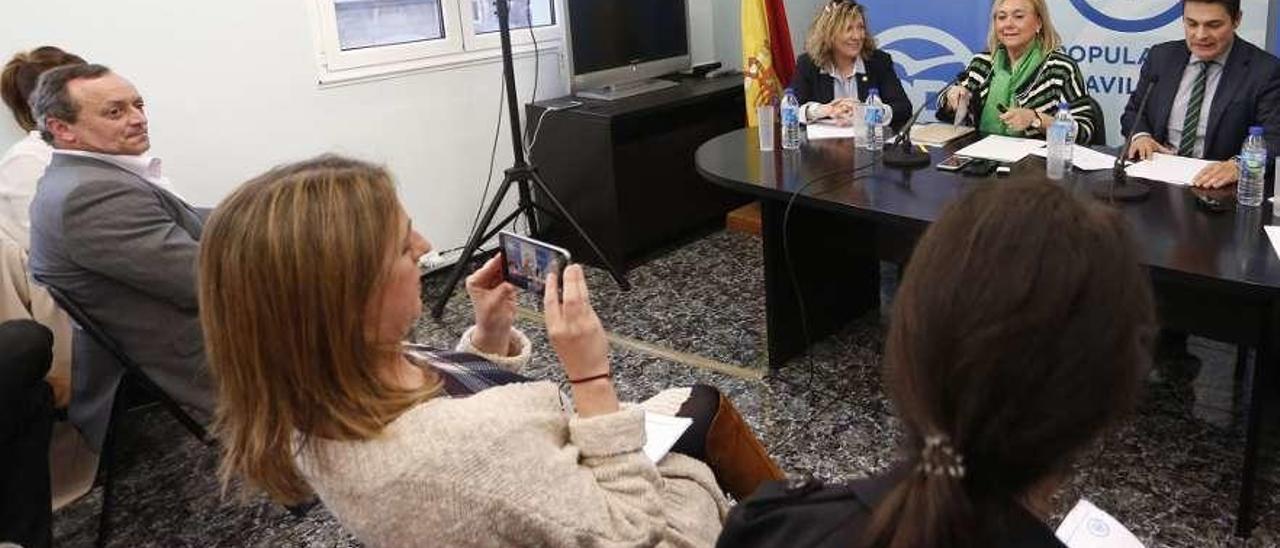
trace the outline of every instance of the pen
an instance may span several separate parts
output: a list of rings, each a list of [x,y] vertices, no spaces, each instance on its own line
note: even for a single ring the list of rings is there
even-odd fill
[[[927,154],[928,153],[928,149],[923,145],[919,144],[915,145],[920,149],[920,151]]]

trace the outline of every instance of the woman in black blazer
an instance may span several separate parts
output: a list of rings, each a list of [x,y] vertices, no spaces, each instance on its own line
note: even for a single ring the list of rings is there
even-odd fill
[[[832,119],[843,126],[852,122],[853,106],[866,100],[870,88],[877,88],[882,101],[894,110],[891,125],[896,131],[912,116],[912,106],[895,71],[890,55],[877,49],[874,38],[869,35],[864,7],[851,0],[831,0],[815,18],[806,41],[806,52],[798,58],[796,72],[790,86],[801,104],[802,121],[808,123],[823,119]]]

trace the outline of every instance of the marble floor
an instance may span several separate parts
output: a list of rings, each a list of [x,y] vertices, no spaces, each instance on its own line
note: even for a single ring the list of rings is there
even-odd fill
[[[852,478],[884,469],[893,461],[898,428],[880,386],[879,371],[883,328],[878,315],[870,315],[815,343],[811,351],[774,374],[764,370],[763,275],[757,238],[717,231],[671,251],[630,272],[631,292],[620,292],[604,272],[589,270],[593,301],[611,336],[614,368],[623,397],[640,400],[664,387],[698,382],[715,385],[730,396],[785,470],[829,479]],[[1138,414],[1084,455],[1058,501],[1058,518],[1083,496],[1117,517],[1149,546],[1280,546],[1280,413],[1266,417],[1266,440],[1258,498],[1259,524],[1247,545],[1231,536],[1243,442],[1240,389],[1234,379],[1234,347],[1194,338],[1189,347],[1204,365],[1193,386],[1175,389],[1151,383]],[[128,449],[124,452],[111,545],[358,546],[321,506],[298,518],[260,497],[242,497],[235,489],[224,495],[218,486],[216,455],[187,437],[178,425],[156,408],[135,414],[128,430]],[[60,546],[90,545],[96,531],[100,489],[55,514],[55,543]],[[536,303],[526,298],[518,324],[534,340],[534,359],[525,373],[536,378],[564,380],[540,326]],[[448,347],[468,324],[470,309],[460,292],[450,302],[443,322],[424,318],[414,335],[420,341]],[[426,278],[428,300],[440,289],[442,275]]]

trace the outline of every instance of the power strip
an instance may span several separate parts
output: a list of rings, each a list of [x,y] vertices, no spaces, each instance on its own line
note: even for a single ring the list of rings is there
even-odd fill
[[[421,257],[419,261],[419,266],[423,275],[451,267],[456,264],[462,255],[463,249],[459,248],[444,253],[433,251]],[[492,242],[482,246],[477,250],[477,254],[491,251],[497,247],[496,242]]]

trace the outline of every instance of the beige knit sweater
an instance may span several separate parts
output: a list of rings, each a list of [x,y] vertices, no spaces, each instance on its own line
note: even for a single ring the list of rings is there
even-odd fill
[[[559,388],[548,381],[495,387],[466,398],[439,397],[414,407],[392,422],[378,439],[360,442],[314,440],[297,458],[300,470],[328,509],[355,536],[369,546],[612,546],[713,546],[728,506],[710,470],[701,462],[677,453],[668,454],[655,466],[641,451],[644,441],[643,404],[603,416],[579,418],[563,409]],[[528,340],[521,335],[522,353],[514,360],[487,356],[514,371],[528,359]],[[473,352],[468,331],[458,349]],[[670,393],[652,399],[671,401]]]

